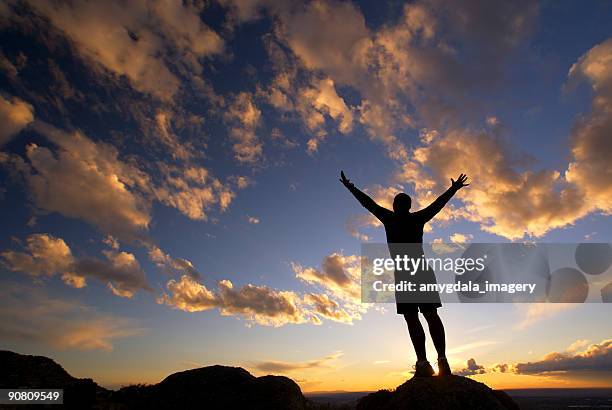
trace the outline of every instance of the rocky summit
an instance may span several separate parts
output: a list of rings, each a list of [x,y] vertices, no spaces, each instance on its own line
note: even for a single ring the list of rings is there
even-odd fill
[[[426,409],[471,410],[512,410],[520,408],[504,391],[491,390],[488,386],[465,377],[457,376],[448,376],[446,377],[425,377],[413,378],[401,385],[393,391],[383,390],[370,394],[360,399],[357,404],[357,410],[381,410],[402,409],[417,410]]]

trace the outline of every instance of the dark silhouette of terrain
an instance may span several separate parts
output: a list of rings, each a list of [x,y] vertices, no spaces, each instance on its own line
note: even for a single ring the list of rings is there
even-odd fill
[[[299,386],[291,379],[281,376],[269,376],[255,377],[242,368],[216,365],[176,373],[169,376],[158,384],[146,386],[132,386],[123,388],[113,394],[113,401],[120,403],[131,409],[168,409],[172,408],[191,409],[307,409],[309,404],[302,394]]]
[[[91,408],[103,396],[109,391],[99,386],[91,379],[82,379],[74,378],[52,359],[42,356],[23,355],[8,351],[0,351],[0,389],[17,388],[64,389],[64,402],[67,408]],[[1,409],[10,408],[20,409],[31,408],[42,409],[47,405],[36,405],[16,405],[12,407],[8,405],[0,405]],[[52,408],[57,408],[57,405],[48,405]]]
[[[414,377],[398,387],[395,391],[383,390],[370,394],[360,399],[357,403],[357,410],[423,409],[476,410],[512,410],[520,408],[505,392],[491,389],[486,385],[464,377],[452,375],[441,377]]]
[[[53,360],[43,356],[23,355],[8,351],[0,351],[0,388],[64,388],[64,407],[76,409],[111,409],[115,410],[132,409],[274,409],[301,410],[321,407],[308,401],[303,395],[298,385],[291,379],[281,376],[269,376],[255,377],[242,368],[216,365],[175,373],[167,377],[160,383],[151,385],[136,385],[124,387],[117,391],[108,390],[98,386],[92,379],[78,379],[73,377]],[[30,405],[0,406],[1,408],[28,409],[43,409],[45,405]],[[58,409],[57,405],[47,405],[52,409]]]
[[[255,377],[242,368],[216,365],[174,373],[158,384],[128,386],[116,391],[104,389],[91,380],[74,378],[53,360],[46,357],[23,355],[8,351],[0,351],[0,388],[64,388],[64,408],[79,409],[276,409],[329,409],[354,408],[355,403],[337,405],[312,401],[304,397],[298,385],[291,379],[281,376],[269,376]],[[357,409],[518,409],[517,405],[505,393],[492,390],[485,385],[460,376],[414,378],[401,385],[394,392],[382,390],[359,399],[356,405]],[[57,405],[17,405],[0,407],[18,409],[58,409]]]

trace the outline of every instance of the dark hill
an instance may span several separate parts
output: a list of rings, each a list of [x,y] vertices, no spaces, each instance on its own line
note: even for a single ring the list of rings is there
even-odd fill
[[[255,377],[242,368],[215,365],[176,373],[169,376],[158,384],[147,386],[132,386],[123,388],[113,394],[113,401],[130,409],[168,409],[172,408],[193,409],[306,409],[308,404],[299,387],[294,381],[286,377],[278,376],[271,376]]]
[[[43,356],[23,355],[8,351],[0,351],[0,389],[17,388],[64,389],[64,399],[65,407],[79,409],[91,408],[95,403],[110,392],[99,386],[91,379],[81,379],[75,378],[65,371],[61,366],[51,359]],[[42,405],[34,405],[30,406],[18,405],[13,408],[24,409],[29,407],[40,409]],[[10,408],[8,405],[1,408]],[[49,408],[58,408],[52,406]]]
[[[255,377],[242,368],[222,366],[210,366],[172,374],[158,384],[129,386],[116,391],[107,390],[99,386],[90,379],[78,379],[73,377],[53,360],[43,356],[23,355],[8,351],[0,351],[0,388],[64,388],[64,402],[67,408],[82,409],[111,409],[115,410],[132,409],[276,409],[299,410],[309,408],[310,403],[304,398],[298,385],[291,379],[280,376]],[[58,405],[16,405],[11,408],[23,410],[28,408],[37,409],[45,408],[56,409]],[[12,407],[0,405],[3,409]]]
[[[403,409],[417,410],[426,409],[473,410],[512,410],[520,408],[505,392],[493,390],[484,384],[464,377],[456,376],[448,377],[414,378],[397,387],[396,391],[381,390],[359,399],[357,406],[357,410],[380,410]]]

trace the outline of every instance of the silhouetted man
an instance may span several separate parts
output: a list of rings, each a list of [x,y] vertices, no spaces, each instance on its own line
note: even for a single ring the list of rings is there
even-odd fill
[[[393,259],[398,255],[407,255],[412,258],[420,258],[423,253],[422,246],[424,225],[439,212],[459,189],[466,186],[467,175],[462,174],[455,180],[451,179],[451,187],[426,208],[416,212],[410,212],[411,204],[411,197],[404,193],[400,193],[395,196],[393,203],[393,212],[379,205],[367,195],[354,186],[341,170],[341,181],[366,209],[383,223],[385,230],[390,253]],[[442,307],[438,292],[425,295],[427,303],[423,303],[421,298],[416,302],[405,301],[408,296],[405,291],[400,297],[396,291],[396,301],[397,313],[403,315],[407,323],[411,340],[417,356],[417,362],[415,366],[415,376],[432,376],[435,372],[426,358],[425,337],[423,328],[418,317],[419,310],[426,319],[433,342],[438,354],[439,375],[450,375],[451,371],[445,355],[445,336],[443,324],[437,313],[437,308]],[[436,283],[435,275],[432,269],[428,267],[411,275],[405,271],[395,271],[395,282],[399,283],[403,280],[414,282],[416,278],[421,283]]]

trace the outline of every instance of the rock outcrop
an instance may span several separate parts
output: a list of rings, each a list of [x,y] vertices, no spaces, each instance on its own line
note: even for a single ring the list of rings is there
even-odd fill
[[[394,391],[382,390],[368,395],[358,400],[357,410],[391,410],[400,409],[419,410],[423,409],[474,410],[514,410],[520,408],[505,392],[493,390],[484,384],[464,377],[456,376],[432,377],[413,378],[401,385]]]

